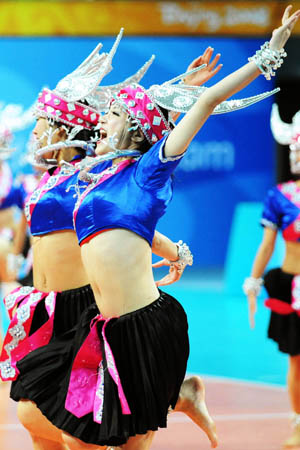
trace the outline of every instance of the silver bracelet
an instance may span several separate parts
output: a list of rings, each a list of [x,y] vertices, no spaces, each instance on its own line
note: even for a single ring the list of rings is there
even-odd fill
[[[9,253],[7,256],[6,262],[7,268],[9,272],[14,272],[18,273],[18,272],[21,268],[25,260],[24,256],[21,254],[15,255],[17,254]]]
[[[174,261],[169,261],[171,266],[172,267],[176,267],[179,273],[182,273],[186,266],[187,265],[193,266],[193,256],[190,250],[188,245],[181,240],[180,240],[176,243],[178,250],[178,260]]]
[[[261,287],[263,284],[263,280],[264,279],[260,278],[249,277],[245,279],[242,287],[245,294],[247,295],[251,292],[253,292],[256,296],[259,295],[260,291],[261,291]]]
[[[253,61],[268,81],[269,80],[275,75],[274,69],[275,70],[281,66],[283,62],[283,58],[287,56],[287,54],[283,48],[279,50],[271,50],[269,46],[269,42],[267,40],[260,48],[260,50],[256,51],[255,55],[249,58],[248,57],[248,61]]]

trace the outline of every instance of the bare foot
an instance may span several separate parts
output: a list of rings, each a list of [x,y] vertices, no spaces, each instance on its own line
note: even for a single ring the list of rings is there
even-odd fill
[[[202,429],[207,435],[211,443],[211,448],[216,448],[218,444],[218,440],[216,432],[216,426],[207,409],[205,401],[205,389],[204,384],[201,378],[197,376],[193,376],[184,380],[182,385],[177,403],[174,411],[184,413],[190,417],[194,423]]]
[[[293,448],[299,448],[300,446],[300,424],[297,425],[293,427],[293,431],[291,435],[284,443],[283,447],[292,449]]]

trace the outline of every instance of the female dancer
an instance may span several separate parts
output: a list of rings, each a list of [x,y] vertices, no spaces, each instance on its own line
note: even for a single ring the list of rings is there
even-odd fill
[[[49,152],[43,156],[51,161],[54,167],[45,173],[38,188],[30,198],[25,208],[33,236],[33,254],[34,288],[22,288],[8,296],[5,301],[11,312],[17,302],[20,305],[13,320],[10,331],[15,331],[14,340],[5,340],[2,362],[0,366],[2,377],[6,379],[14,379],[17,371],[21,374],[13,384],[11,394],[12,398],[19,401],[18,413],[21,421],[29,431],[36,449],[64,449],[61,432],[46,419],[30,400],[35,400],[41,409],[49,402],[48,409],[52,408],[58,399],[57,388],[58,379],[53,375],[57,368],[57,344],[67,347],[65,339],[72,341],[75,325],[84,310],[95,302],[81,261],[81,257],[75,234],[73,230],[72,212],[76,198],[74,188],[81,158],[84,154],[81,147],[87,148],[86,142],[95,134],[90,127],[99,121],[99,113],[89,106],[77,101],[75,111],[73,102],[66,103],[58,94],[59,88],[54,91],[45,90],[39,98],[38,111],[38,120],[34,132],[43,153],[48,147]],[[203,399],[203,388],[200,381],[196,378],[183,386],[180,404],[178,408],[195,416],[194,420],[199,422],[199,412],[188,405],[198,399],[198,391],[201,387],[201,418],[205,405]],[[159,255],[175,261],[178,257],[178,247],[160,235],[154,241],[154,250]],[[41,360],[46,355],[53,363],[52,382],[55,378],[55,388],[45,394],[46,386],[42,385],[46,375],[42,368]],[[211,64],[206,73],[208,80],[213,74],[215,64]],[[37,374],[39,387],[33,394],[33,379]],[[78,132],[77,123],[84,120],[86,127]],[[52,334],[51,342],[45,347],[38,348],[41,340],[45,338],[43,345],[48,343]],[[27,358],[23,358],[29,347],[31,352]],[[21,315],[25,311],[31,313],[25,317]],[[29,338],[24,340],[24,335],[29,332]],[[48,103],[52,98],[53,104],[50,108]],[[20,340],[19,329],[23,332]],[[209,50],[209,59],[213,51]]]
[[[151,244],[157,219],[163,214],[171,194],[170,176],[193,138],[218,104],[253,81],[262,72],[268,77],[281,61],[281,50],[300,15],[300,10],[289,17],[290,5],[283,14],[283,25],[273,32],[271,40],[244,66],[204,92],[177,126],[171,132],[167,114],[163,114],[157,103],[177,105],[185,100],[176,96],[176,89],[157,87],[146,91],[139,85],[128,86],[115,95],[108,114],[101,118],[101,139],[97,147],[97,155],[107,155],[113,145],[125,150],[109,164],[105,164],[97,175],[84,176],[90,183],[80,197],[74,212],[75,227],[81,247],[82,259],[90,280],[101,315],[92,307],[83,314],[74,339],[72,369],[60,384],[61,399],[51,411],[41,408],[53,424],[64,430],[63,438],[69,449],[105,448],[109,446],[121,446],[127,449],[148,449],[158,427],[165,427],[168,409],[175,406],[185,371],[188,354],[187,322],[184,310],[175,299],[157,289],[153,280],[151,265]]]
[[[300,305],[299,297],[300,269],[300,249],[299,220],[300,206],[299,202],[300,184],[299,176],[300,172],[300,128],[299,124],[300,110],[295,116],[291,125],[282,122],[279,115],[277,105],[273,105],[271,120],[271,126],[274,137],[281,144],[290,144],[290,166],[291,172],[294,176],[293,180],[278,185],[269,190],[265,202],[261,223],[264,227],[263,239],[257,252],[252,269],[251,276],[244,281],[244,290],[248,298],[249,308],[250,325],[254,328],[254,318],[256,311],[256,298],[259,293],[263,283],[262,276],[273,252],[279,229],[286,243],[286,250],[282,267],[270,270],[264,277],[264,283],[270,298],[264,303],[271,309],[270,321],[267,336],[277,342],[280,351],[289,355],[288,386],[290,400],[293,411],[293,433],[285,442],[286,447],[300,446],[300,319],[299,315]]]

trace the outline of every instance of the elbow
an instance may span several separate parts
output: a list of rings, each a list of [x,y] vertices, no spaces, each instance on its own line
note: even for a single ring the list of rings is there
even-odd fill
[[[200,97],[199,101],[201,105],[201,109],[206,111],[208,115],[212,114],[214,110],[223,100],[215,93],[209,89],[206,90],[204,94]]]
[[[155,253],[159,251],[161,247],[161,239],[157,236],[156,232],[155,234],[152,242],[152,251]]]

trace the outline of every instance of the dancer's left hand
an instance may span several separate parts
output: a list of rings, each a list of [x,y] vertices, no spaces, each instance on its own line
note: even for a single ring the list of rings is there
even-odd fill
[[[182,269],[175,265],[171,265],[170,260],[169,262],[167,259],[163,259],[152,265],[153,268],[158,268],[164,266],[168,266],[170,267],[169,272],[166,276],[156,282],[156,286],[164,286],[169,285],[176,282],[177,281],[181,278],[183,271]]]
[[[295,11],[290,17],[290,14],[292,9],[292,5],[286,6],[286,8],[282,17],[282,25],[273,31],[272,36],[270,40],[270,49],[275,50],[279,50],[284,47],[285,44],[289,38],[294,27],[296,23],[300,17],[300,10]]]
[[[214,50],[212,47],[208,47],[203,54],[196,58],[189,66],[187,71],[191,70],[204,64],[206,64],[206,67],[185,77],[184,82],[185,85],[201,86],[213,77],[223,66],[223,64],[218,64],[221,55],[219,52],[210,63]]]

